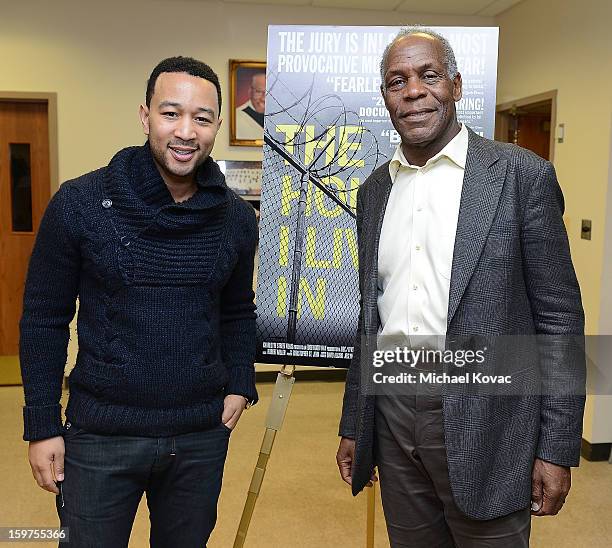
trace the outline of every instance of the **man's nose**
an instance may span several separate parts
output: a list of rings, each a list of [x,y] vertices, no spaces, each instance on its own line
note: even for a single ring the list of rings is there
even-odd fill
[[[174,135],[184,141],[189,141],[195,138],[196,134],[193,122],[189,117],[183,116],[175,127]]]
[[[409,78],[404,89],[404,95],[406,98],[414,100],[422,97],[426,95],[427,91],[425,87],[419,78]]]

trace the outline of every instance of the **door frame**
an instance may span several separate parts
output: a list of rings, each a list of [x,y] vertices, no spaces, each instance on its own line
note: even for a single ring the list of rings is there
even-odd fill
[[[525,106],[535,103],[551,100],[551,117],[550,126],[551,126],[549,147],[550,153],[549,161],[554,164],[556,137],[555,138],[557,124],[556,120],[557,102],[557,89],[545,92],[498,104],[496,106],[496,137],[501,134],[507,134],[508,130],[507,118],[497,115],[503,112],[508,111],[514,108]]]
[[[28,92],[6,91],[0,90],[0,102],[25,103],[39,103],[46,102],[47,108],[49,151],[49,196],[52,197],[59,187],[58,121],[57,98],[57,92]],[[18,357],[10,356],[0,356],[0,367],[4,372],[5,380],[3,385],[21,385],[21,376],[19,370],[19,361]]]
[[[27,92],[5,91],[0,90],[0,102],[25,102],[38,103],[47,101],[47,111],[49,144],[50,198],[59,189],[59,176],[58,129],[57,92]]]

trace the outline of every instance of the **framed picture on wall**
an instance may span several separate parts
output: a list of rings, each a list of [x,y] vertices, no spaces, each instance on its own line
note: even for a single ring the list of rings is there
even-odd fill
[[[238,194],[248,201],[259,201],[261,193],[262,169],[262,161],[256,161],[217,160],[217,163],[225,176],[227,185]]]
[[[263,131],[265,104],[266,76],[266,63],[262,61],[229,60],[230,82],[230,145],[247,146],[263,146]]]

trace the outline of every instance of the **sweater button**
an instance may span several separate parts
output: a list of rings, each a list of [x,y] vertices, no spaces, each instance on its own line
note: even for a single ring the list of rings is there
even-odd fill
[[[104,199],[102,202],[102,206],[107,209],[111,207],[112,205],[112,200],[108,199]]]

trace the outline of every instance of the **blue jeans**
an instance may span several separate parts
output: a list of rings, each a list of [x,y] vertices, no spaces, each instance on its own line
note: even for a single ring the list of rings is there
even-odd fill
[[[154,548],[201,548],[205,546],[216,522],[218,497],[221,489],[223,470],[229,442],[230,430],[222,424],[210,430],[162,438],[151,438],[92,434],[67,423],[65,430],[65,479],[62,485],[62,495],[56,498],[61,525],[69,528],[69,546],[81,548],[116,548],[127,547],[135,515],[142,495],[146,493],[151,525],[150,546]]]

